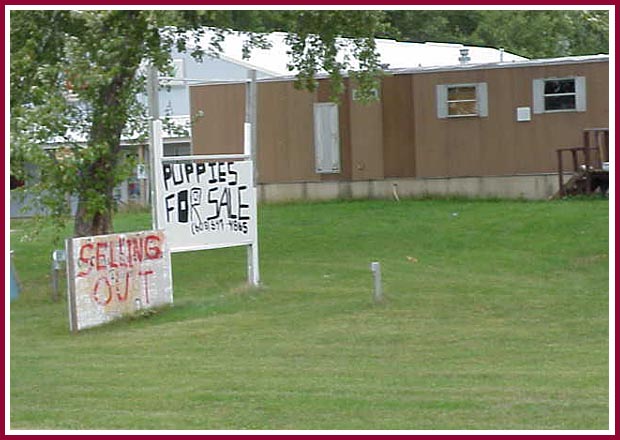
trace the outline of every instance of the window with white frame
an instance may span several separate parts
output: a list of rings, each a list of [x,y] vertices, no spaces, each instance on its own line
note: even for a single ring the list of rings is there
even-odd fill
[[[487,83],[471,83],[469,84],[444,84],[436,86],[437,98],[437,115],[439,119],[449,118],[472,117],[484,117],[488,116],[488,108]]]
[[[535,79],[533,82],[533,101],[534,113],[545,113],[575,111],[586,111],[586,96],[585,77],[569,77],[567,78],[555,78]]]

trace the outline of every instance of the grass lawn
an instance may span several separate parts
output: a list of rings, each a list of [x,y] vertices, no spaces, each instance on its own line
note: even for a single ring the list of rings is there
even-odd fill
[[[21,296],[10,305],[10,425],[12,429],[269,429],[530,430],[609,429],[609,256],[608,202],[604,200],[577,200],[546,202],[442,200],[408,200],[266,205],[259,207],[259,221],[262,288],[245,288],[245,248],[173,254],[174,306],[147,318],[124,320],[73,335],[69,333],[65,293],[60,303],[51,301],[50,263],[52,231],[46,231],[34,242],[19,241],[32,225],[27,221],[12,221],[11,245],[22,288]],[[115,224],[118,232],[150,229],[150,214],[119,214]],[[381,261],[386,302],[375,306],[372,300],[371,261]]]

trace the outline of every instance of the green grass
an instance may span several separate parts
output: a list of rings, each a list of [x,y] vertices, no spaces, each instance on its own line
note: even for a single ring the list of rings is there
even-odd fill
[[[124,320],[74,335],[69,334],[66,300],[51,302],[50,271],[51,231],[44,231],[37,242],[24,243],[18,239],[29,230],[30,222],[12,222],[11,246],[24,291],[10,307],[10,424],[12,429],[259,429],[546,430],[609,429],[608,364],[609,269],[608,202],[601,200],[577,200],[556,202],[427,200],[395,202],[380,201],[269,205],[260,207],[261,289],[245,288],[245,249],[237,248],[172,255],[175,306],[143,319]],[[117,231],[150,229],[150,215],[135,213],[117,216]],[[372,301],[371,261],[381,261],[386,301],[376,306]]]

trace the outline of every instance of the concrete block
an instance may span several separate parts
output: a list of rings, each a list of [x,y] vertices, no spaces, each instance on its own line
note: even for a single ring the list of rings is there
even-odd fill
[[[339,182],[307,182],[306,185],[306,198],[309,200],[333,200],[338,198],[340,193],[339,190]]]
[[[259,193],[261,202],[263,200],[273,202],[281,202],[299,200],[305,199],[305,183],[290,183],[285,184],[261,184]]]
[[[370,189],[367,181],[354,181],[356,182],[351,182],[350,186],[351,192],[351,197],[354,199],[370,199]]]
[[[431,196],[445,196],[485,197],[539,199],[547,199],[557,191],[558,186],[556,173],[540,175],[490,176],[416,179],[412,178],[341,182],[308,182],[277,184],[264,184],[260,186],[260,199],[266,201],[313,200],[351,199],[393,199],[395,189],[399,198]]]

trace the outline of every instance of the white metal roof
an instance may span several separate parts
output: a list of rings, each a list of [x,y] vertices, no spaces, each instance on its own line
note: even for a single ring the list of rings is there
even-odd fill
[[[427,42],[423,43],[400,42],[395,40],[383,39],[376,39],[377,51],[380,56],[380,63],[388,69],[396,69],[460,65],[461,49],[468,49],[469,64],[480,64],[526,60],[526,58],[498,49],[487,47],[467,46],[460,44]],[[243,58],[243,42],[248,38],[242,34],[236,32],[226,36],[225,40],[220,43],[222,50],[220,58],[227,61],[232,62],[276,76],[295,75],[297,72],[288,68],[290,46],[286,44],[285,39],[287,34],[283,32],[275,32],[267,35],[266,39],[271,43],[271,49],[263,49],[253,48],[248,59]],[[350,45],[352,40],[340,39],[339,43],[346,47],[340,50],[341,60],[346,54],[351,55],[351,49],[345,48]],[[209,41],[213,36],[215,32],[207,31],[201,42],[203,47],[207,47]]]
[[[523,67],[546,66],[568,64],[576,64],[596,62],[604,62],[609,60],[609,55],[605,54],[597,54],[599,55],[578,56],[574,56],[555,58],[529,59],[507,61],[475,64],[471,63],[448,66],[435,66],[411,68],[390,69],[390,73],[396,74],[403,73],[417,73],[447,71],[487,69]]]

